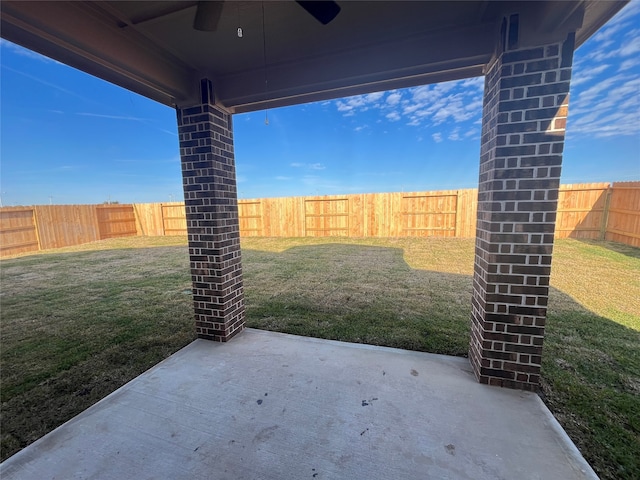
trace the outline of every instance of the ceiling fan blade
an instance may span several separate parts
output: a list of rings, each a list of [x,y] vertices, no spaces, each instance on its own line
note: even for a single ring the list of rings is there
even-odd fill
[[[217,28],[222,12],[224,1],[198,1],[197,8],[193,24],[193,28],[200,31],[209,32],[215,32]]]
[[[334,1],[300,1],[302,0],[296,2],[307,11],[311,15],[322,24],[326,25],[332,21],[338,14],[341,10],[341,7]]]

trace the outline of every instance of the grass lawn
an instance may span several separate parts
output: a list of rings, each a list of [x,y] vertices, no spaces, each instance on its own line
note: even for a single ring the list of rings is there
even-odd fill
[[[194,339],[188,261],[184,238],[134,236],[0,261],[2,456],[3,460]],[[474,241],[466,239],[289,239],[247,238],[242,241],[248,326],[324,338],[467,356]],[[542,398],[602,479],[640,479],[640,250],[616,244],[560,240],[556,242],[543,364]]]

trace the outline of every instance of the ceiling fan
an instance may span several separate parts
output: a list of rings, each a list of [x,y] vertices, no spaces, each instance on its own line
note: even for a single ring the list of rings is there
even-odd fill
[[[210,32],[215,32],[221,16],[224,3],[224,0],[220,1],[198,1],[196,12],[194,19],[193,28],[199,31]],[[297,3],[319,22],[323,25],[330,23],[340,12],[341,8],[335,1],[304,1],[298,0]]]

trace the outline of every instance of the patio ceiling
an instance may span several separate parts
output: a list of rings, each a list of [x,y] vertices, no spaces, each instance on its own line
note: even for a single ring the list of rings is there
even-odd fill
[[[220,2],[222,13],[215,32],[203,32],[192,28],[198,2],[107,1],[87,2],[24,2],[5,0],[1,3],[1,37],[170,106],[194,103],[201,77],[213,80],[217,103],[234,113],[478,76],[493,57],[503,16],[520,13],[520,47],[558,40],[577,28],[577,45],[581,44],[622,7],[626,1],[556,1],[356,2],[338,1],[341,11],[331,23],[323,26],[295,2],[262,2],[232,1]],[[242,27],[242,37],[238,37],[238,27]]]

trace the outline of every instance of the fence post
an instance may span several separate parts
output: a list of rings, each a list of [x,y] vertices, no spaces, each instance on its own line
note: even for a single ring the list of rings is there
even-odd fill
[[[345,196],[347,199],[347,206],[346,210],[347,216],[347,226],[346,224],[347,232],[347,237],[351,237],[351,234],[350,227],[352,223],[351,216],[351,200],[349,196]]]
[[[165,208],[164,203],[160,203],[160,213],[162,229],[162,236],[166,236],[165,223]],[[185,211],[185,219],[186,217],[186,209]]]
[[[132,204],[134,212],[134,216],[136,220],[136,224],[137,236],[145,236],[142,221],[141,221],[138,209],[139,208],[139,204]]]
[[[461,195],[460,190],[456,190],[456,213],[454,219],[455,228],[454,237],[457,237],[456,238],[460,236],[460,224],[459,220],[461,215],[461,203],[460,199]]]
[[[38,251],[41,251],[42,249],[39,230],[38,222],[37,219],[36,208],[35,205],[32,209],[32,221],[34,228],[35,233],[38,247]]]
[[[607,188],[605,194],[605,200],[603,210],[602,223],[601,221],[599,240],[602,241],[606,240],[606,232],[608,224],[609,213],[611,196],[612,194],[612,185],[610,184]]]
[[[96,222],[98,234],[98,240],[103,240],[104,238],[104,230],[103,223],[101,220],[100,210],[100,206],[95,204],[94,208],[94,212],[95,216],[94,217]]]

